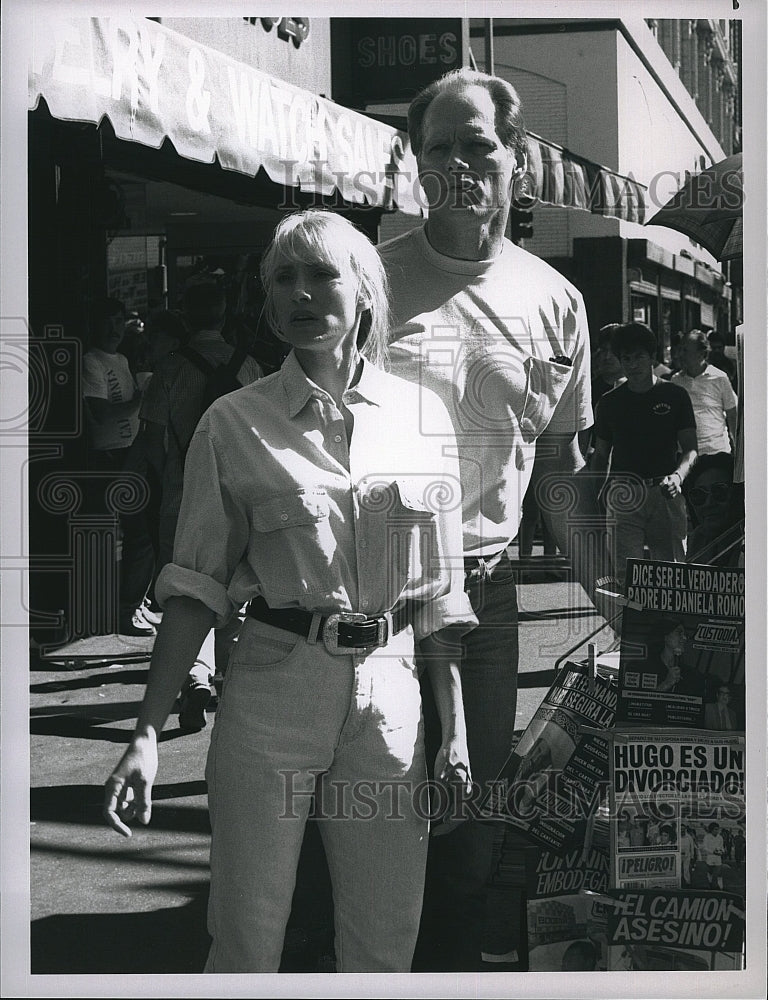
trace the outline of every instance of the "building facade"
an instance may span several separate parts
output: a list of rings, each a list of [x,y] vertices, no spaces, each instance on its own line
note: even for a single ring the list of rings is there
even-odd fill
[[[484,66],[488,23],[462,18],[140,18],[127,14],[93,18],[37,13],[33,24],[28,137],[30,343],[40,363],[39,406],[30,430],[31,624],[45,633],[68,593],[77,635],[110,628],[116,610],[98,605],[97,596],[113,590],[114,560],[108,551],[88,581],[81,578],[110,527],[83,522],[78,498],[95,486],[83,478],[85,446],[78,368],[88,341],[92,307],[107,294],[142,315],[155,306],[174,306],[189,275],[214,271],[226,283],[231,314],[255,328],[266,368],[272,359],[258,324],[262,305],[257,266],[276,223],[285,212],[312,204],[344,212],[376,240],[421,222],[422,208],[413,158],[404,131],[407,102],[424,83],[459,65]],[[637,193],[645,190],[646,212],[667,200],[686,176],[737,148],[740,141],[739,22],[499,19],[494,22],[495,72],[513,82],[523,100],[532,158],[545,167],[537,185],[542,201],[534,210],[533,236],[524,245],[562,270],[584,293],[592,329],[623,318],[643,319],[662,334],[662,354],[677,331],[699,325],[728,328],[731,318],[730,289],[719,265],[686,238],[664,228],[642,226]],[[551,178],[562,170],[587,194],[578,211]],[[590,183],[600,188],[599,205],[591,204]]]
[[[214,272],[226,286],[230,317],[254,331],[252,349],[266,370],[279,364],[267,331],[259,324],[262,296],[258,275],[260,258],[278,221],[287,212],[314,204],[343,212],[376,240],[381,213],[394,205],[394,176],[407,158],[403,137],[392,127],[331,101],[331,20],[287,17],[145,18],[125,13],[91,18],[40,9],[34,14],[29,80],[28,177],[30,397],[39,401],[29,428],[30,624],[41,644],[117,630],[116,516],[131,498],[131,482],[122,493],[87,472],[84,414],[80,392],[81,359],[88,346],[94,311],[105,295],[116,296],[144,318],[154,306],[176,306],[188,276]],[[89,496],[103,491],[113,517],[87,516]],[[420,212],[406,187],[397,195],[401,210]]]
[[[497,19],[493,21],[495,72],[510,81],[521,93],[527,128],[642,184],[646,192],[646,218],[650,218],[680,187],[689,173],[695,173],[738,149],[741,137],[738,61],[740,50],[740,22],[623,19],[603,20]],[[648,323],[660,337],[659,361],[668,358],[671,339],[678,333],[698,326],[716,327],[727,335],[741,316],[735,315],[729,274],[709,254],[686,237],[669,229],[543,205],[534,208],[533,237],[524,243],[526,249],[549,260],[579,286],[587,304],[591,328],[632,319]],[[482,22],[472,22],[471,39],[481,53]]]

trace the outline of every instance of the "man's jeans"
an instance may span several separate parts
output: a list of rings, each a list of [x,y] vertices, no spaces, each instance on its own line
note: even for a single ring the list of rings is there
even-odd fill
[[[225,678],[206,768],[212,829],[209,929],[213,939],[206,972],[277,972],[293,894],[300,850],[313,791],[333,888],[338,972],[410,972],[422,905],[427,839],[427,805],[413,798],[426,781],[418,679],[414,659],[412,630],[407,628],[367,657],[329,654],[321,643],[312,644],[293,634],[247,617]]]
[[[462,686],[470,763],[477,802],[501,770],[511,749],[515,724],[518,662],[518,621],[515,578],[507,552],[489,572],[477,565],[465,574],[465,588],[480,625],[464,635],[461,668]],[[497,824],[468,820],[446,835],[430,840],[426,894],[416,971],[473,971],[480,968],[487,885],[491,873],[492,851],[497,832]],[[432,768],[439,741],[439,727],[427,678],[422,678],[427,734],[428,767]]]

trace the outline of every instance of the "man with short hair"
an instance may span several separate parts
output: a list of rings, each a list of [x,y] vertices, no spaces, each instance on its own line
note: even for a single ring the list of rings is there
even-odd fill
[[[717,689],[715,702],[709,702],[704,704],[704,729],[730,731],[736,728],[733,710],[730,703],[731,693],[727,684],[723,684]]]
[[[689,396],[679,385],[657,378],[652,371],[656,349],[656,335],[643,323],[628,323],[618,327],[612,338],[613,349],[621,364],[626,380],[601,398],[597,408],[595,450],[592,461],[593,471],[609,474],[605,496],[608,514],[615,531],[608,534],[617,579],[623,588],[627,558],[643,558],[646,545],[653,559],[685,562],[685,542],[687,534],[687,514],[682,485],[697,456],[696,421]]]
[[[150,381],[140,415],[146,423],[147,448],[153,456],[164,451],[159,522],[159,572],[163,565],[172,561],[174,540],[182,496],[186,450],[205,407],[204,402],[208,377],[204,371],[180,352],[175,352],[165,358]],[[212,275],[189,280],[183,294],[183,313],[190,335],[187,345],[200,355],[213,368],[228,363],[235,350],[222,336],[226,313],[226,299],[223,286]],[[211,685],[217,660],[223,670],[230,648],[235,623],[209,635],[181,693],[179,720],[180,728],[188,732],[200,731],[206,724],[205,710],[211,698]],[[238,371],[236,379],[245,386],[262,375],[258,362],[247,356]]]
[[[735,392],[738,393],[738,379],[735,361],[728,357],[725,353],[725,337],[714,329],[707,333],[709,348],[708,363],[726,374]]]
[[[735,440],[737,409],[737,398],[726,373],[708,363],[709,343],[705,334],[699,330],[692,330],[683,337],[680,354],[682,369],[671,377],[672,381],[686,389],[692,401],[697,429],[698,453],[702,455],[732,451],[731,441]]]
[[[440,77],[413,100],[408,113],[408,129],[430,211],[425,225],[380,247],[391,285],[394,322],[390,348],[392,372],[437,392],[453,418],[462,482],[449,485],[455,495],[463,494],[464,548],[455,558],[464,560],[466,589],[480,625],[464,637],[461,670],[470,762],[475,785],[481,797],[498,775],[511,749],[515,724],[518,648],[515,578],[506,549],[518,532],[522,501],[531,478],[538,442],[546,442],[539,465],[542,476],[553,470],[570,474],[583,464],[575,435],[591,423],[588,328],[581,294],[554,269],[505,238],[515,184],[525,171],[527,142],[518,93],[503,79],[464,69]],[[430,952],[431,968],[470,971],[490,967],[481,961],[486,884],[490,875],[494,829],[471,820],[431,844],[420,953]],[[429,692],[425,690],[425,713],[429,741]],[[414,431],[427,435],[435,431],[425,424]]]

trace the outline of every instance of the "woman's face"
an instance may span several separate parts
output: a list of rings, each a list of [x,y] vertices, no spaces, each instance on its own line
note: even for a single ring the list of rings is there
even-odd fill
[[[282,256],[276,260],[272,278],[272,300],[279,334],[287,342],[297,349],[317,351],[330,351],[350,340],[354,343],[364,305],[361,300],[360,283],[349,262],[337,263],[331,260],[311,259],[308,252],[306,261]]]
[[[711,526],[716,526],[725,522],[728,516],[731,497],[732,485],[726,473],[717,469],[708,469],[697,476],[695,483],[689,490],[688,497],[694,509],[699,523]]]

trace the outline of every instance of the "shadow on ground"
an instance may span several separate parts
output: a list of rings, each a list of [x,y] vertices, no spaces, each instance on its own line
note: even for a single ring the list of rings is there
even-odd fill
[[[140,702],[124,703],[115,704],[50,706],[33,709],[30,718],[30,736],[53,736],[74,739],[94,740],[113,743],[129,743],[135,728],[125,729],[106,726],[105,723],[137,719]],[[163,730],[158,739],[158,743],[165,743],[190,735],[185,731],[179,728]],[[213,700],[206,714],[212,715],[214,704]]]
[[[30,817],[32,821],[72,822],[104,825],[101,813],[105,788],[101,785],[70,785],[36,787],[30,790]],[[153,807],[152,828],[190,833],[210,832],[207,807],[178,809],[162,804],[167,800],[203,795],[207,793],[207,784],[201,780],[156,785],[153,789],[152,798]]]
[[[203,971],[210,943],[206,927],[208,882],[189,882],[186,890],[193,900],[181,906],[136,913],[57,914],[31,922],[31,974],[195,974]],[[333,915],[330,881],[321,840],[316,825],[310,821],[306,828],[280,970],[286,973],[333,972]],[[153,820],[167,829],[190,829],[190,810],[183,810],[184,818],[163,814],[162,806]],[[192,794],[199,789],[179,786],[166,786],[164,797],[169,798],[176,794]],[[92,812],[96,805],[92,786],[80,786]],[[207,827],[207,812],[192,819],[196,832]],[[37,801],[37,808],[56,806],[51,797],[52,789],[45,789],[45,803]]]
[[[37,694],[76,690],[88,688],[98,688],[110,684],[119,684],[123,685],[136,684],[146,684],[148,675],[148,667],[141,669],[117,669],[87,676],[77,676],[62,678],[30,685],[30,694]]]
[[[33,921],[31,927],[31,973],[36,974],[181,974],[202,973],[210,942],[205,925],[208,890],[207,884],[198,886],[198,896],[186,905],[142,913],[105,913],[54,915]]]

